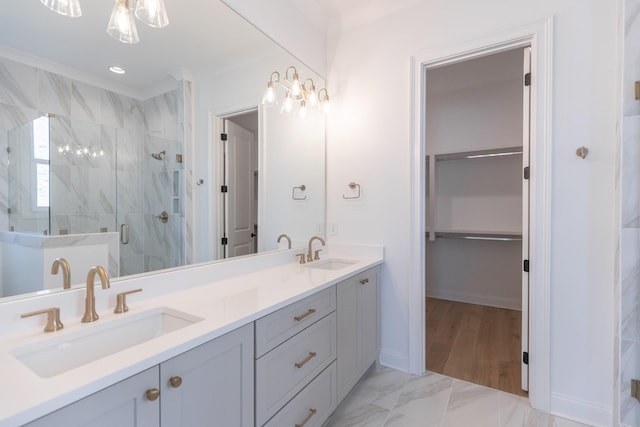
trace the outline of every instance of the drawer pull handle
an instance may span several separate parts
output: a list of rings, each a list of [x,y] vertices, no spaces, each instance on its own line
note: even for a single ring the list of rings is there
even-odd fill
[[[182,378],[179,376],[174,376],[169,379],[169,384],[170,382],[171,387],[176,388],[180,387],[182,383]]]
[[[363,278],[365,279],[362,279],[358,282],[361,282],[359,283],[363,285],[369,282],[369,279],[367,278]]]
[[[300,362],[296,362],[295,365],[296,368],[301,368],[308,362],[316,356],[318,354],[315,352],[310,352],[308,356],[302,361]]]
[[[307,422],[317,413],[317,409],[313,408],[312,407],[309,411],[309,413],[305,419],[299,424],[295,424],[295,427],[304,427]]]
[[[153,388],[146,391],[146,397],[149,401],[153,401],[157,400],[160,394],[160,392],[157,388]]]
[[[301,315],[293,317],[295,321],[300,321],[311,315],[315,313],[317,311],[314,309],[310,309],[305,313]]]

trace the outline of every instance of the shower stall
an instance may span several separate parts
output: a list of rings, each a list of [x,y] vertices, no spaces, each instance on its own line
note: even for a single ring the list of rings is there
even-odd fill
[[[178,99],[180,91],[175,90],[145,101],[128,100],[130,108],[119,112],[109,124],[48,114],[7,132],[7,231],[51,236],[82,235],[97,233],[119,233],[119,276],[184,265],[184,187],[183,138],[180,134]],[[117,98],[112,104],[123,104]]]

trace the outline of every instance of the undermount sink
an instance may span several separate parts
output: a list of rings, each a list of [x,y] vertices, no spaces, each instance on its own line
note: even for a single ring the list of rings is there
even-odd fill
[[[165,307],[160,307],[140,313],[130,314],[116,320],[99,322],[86,328],[66,334],[62,330],[60,336],[46,339],[11,350],[11,354],[40,377],[47,378],[63,373],[96,360],[193,324],[204,319]]]
[[[331,258],[329,259],[323,260],[311,263],[307,265],[310,268],[329,270],[339,270],[350,266],[357,263],[357,261],[344,259]]]

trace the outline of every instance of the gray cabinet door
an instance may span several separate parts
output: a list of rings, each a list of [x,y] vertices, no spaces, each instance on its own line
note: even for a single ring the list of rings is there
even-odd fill
[[[50,427],[54,426],[77,427],[156,427],[160,425],[159,414],[160,398],[150,402],[146,397],[146,390],[158,389],[159,370],[156,366],[131,377],[69,405],[26,425],[30,427]]]
[[[160,364],[160,386],[162,399],[161,412],[161,425],[165,427],[214,427],[252,427],[254,420],[254,367],[253,324],[249,324]]]

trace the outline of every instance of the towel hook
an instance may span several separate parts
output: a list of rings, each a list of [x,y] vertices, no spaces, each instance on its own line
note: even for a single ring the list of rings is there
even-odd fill
[[[294,186],[292,190],[292,199],[295,200],[306,200],[307,198],[306,194],[304,197],[296,197],[295,195],[296,189],[298,189],[303,192],[306,190],[306,185],[303,184],[299,186]]]
[[[354,183],[356,182],[352,182],[348,184],[348,185],[350,189],[355,190],[357,187],[357,195],[353,196],[345,196],[344,194],[342,195],[343,199],[348,199],[346,200],[353,199],[359,199],[361,195],[361,189],[360,184]]]

